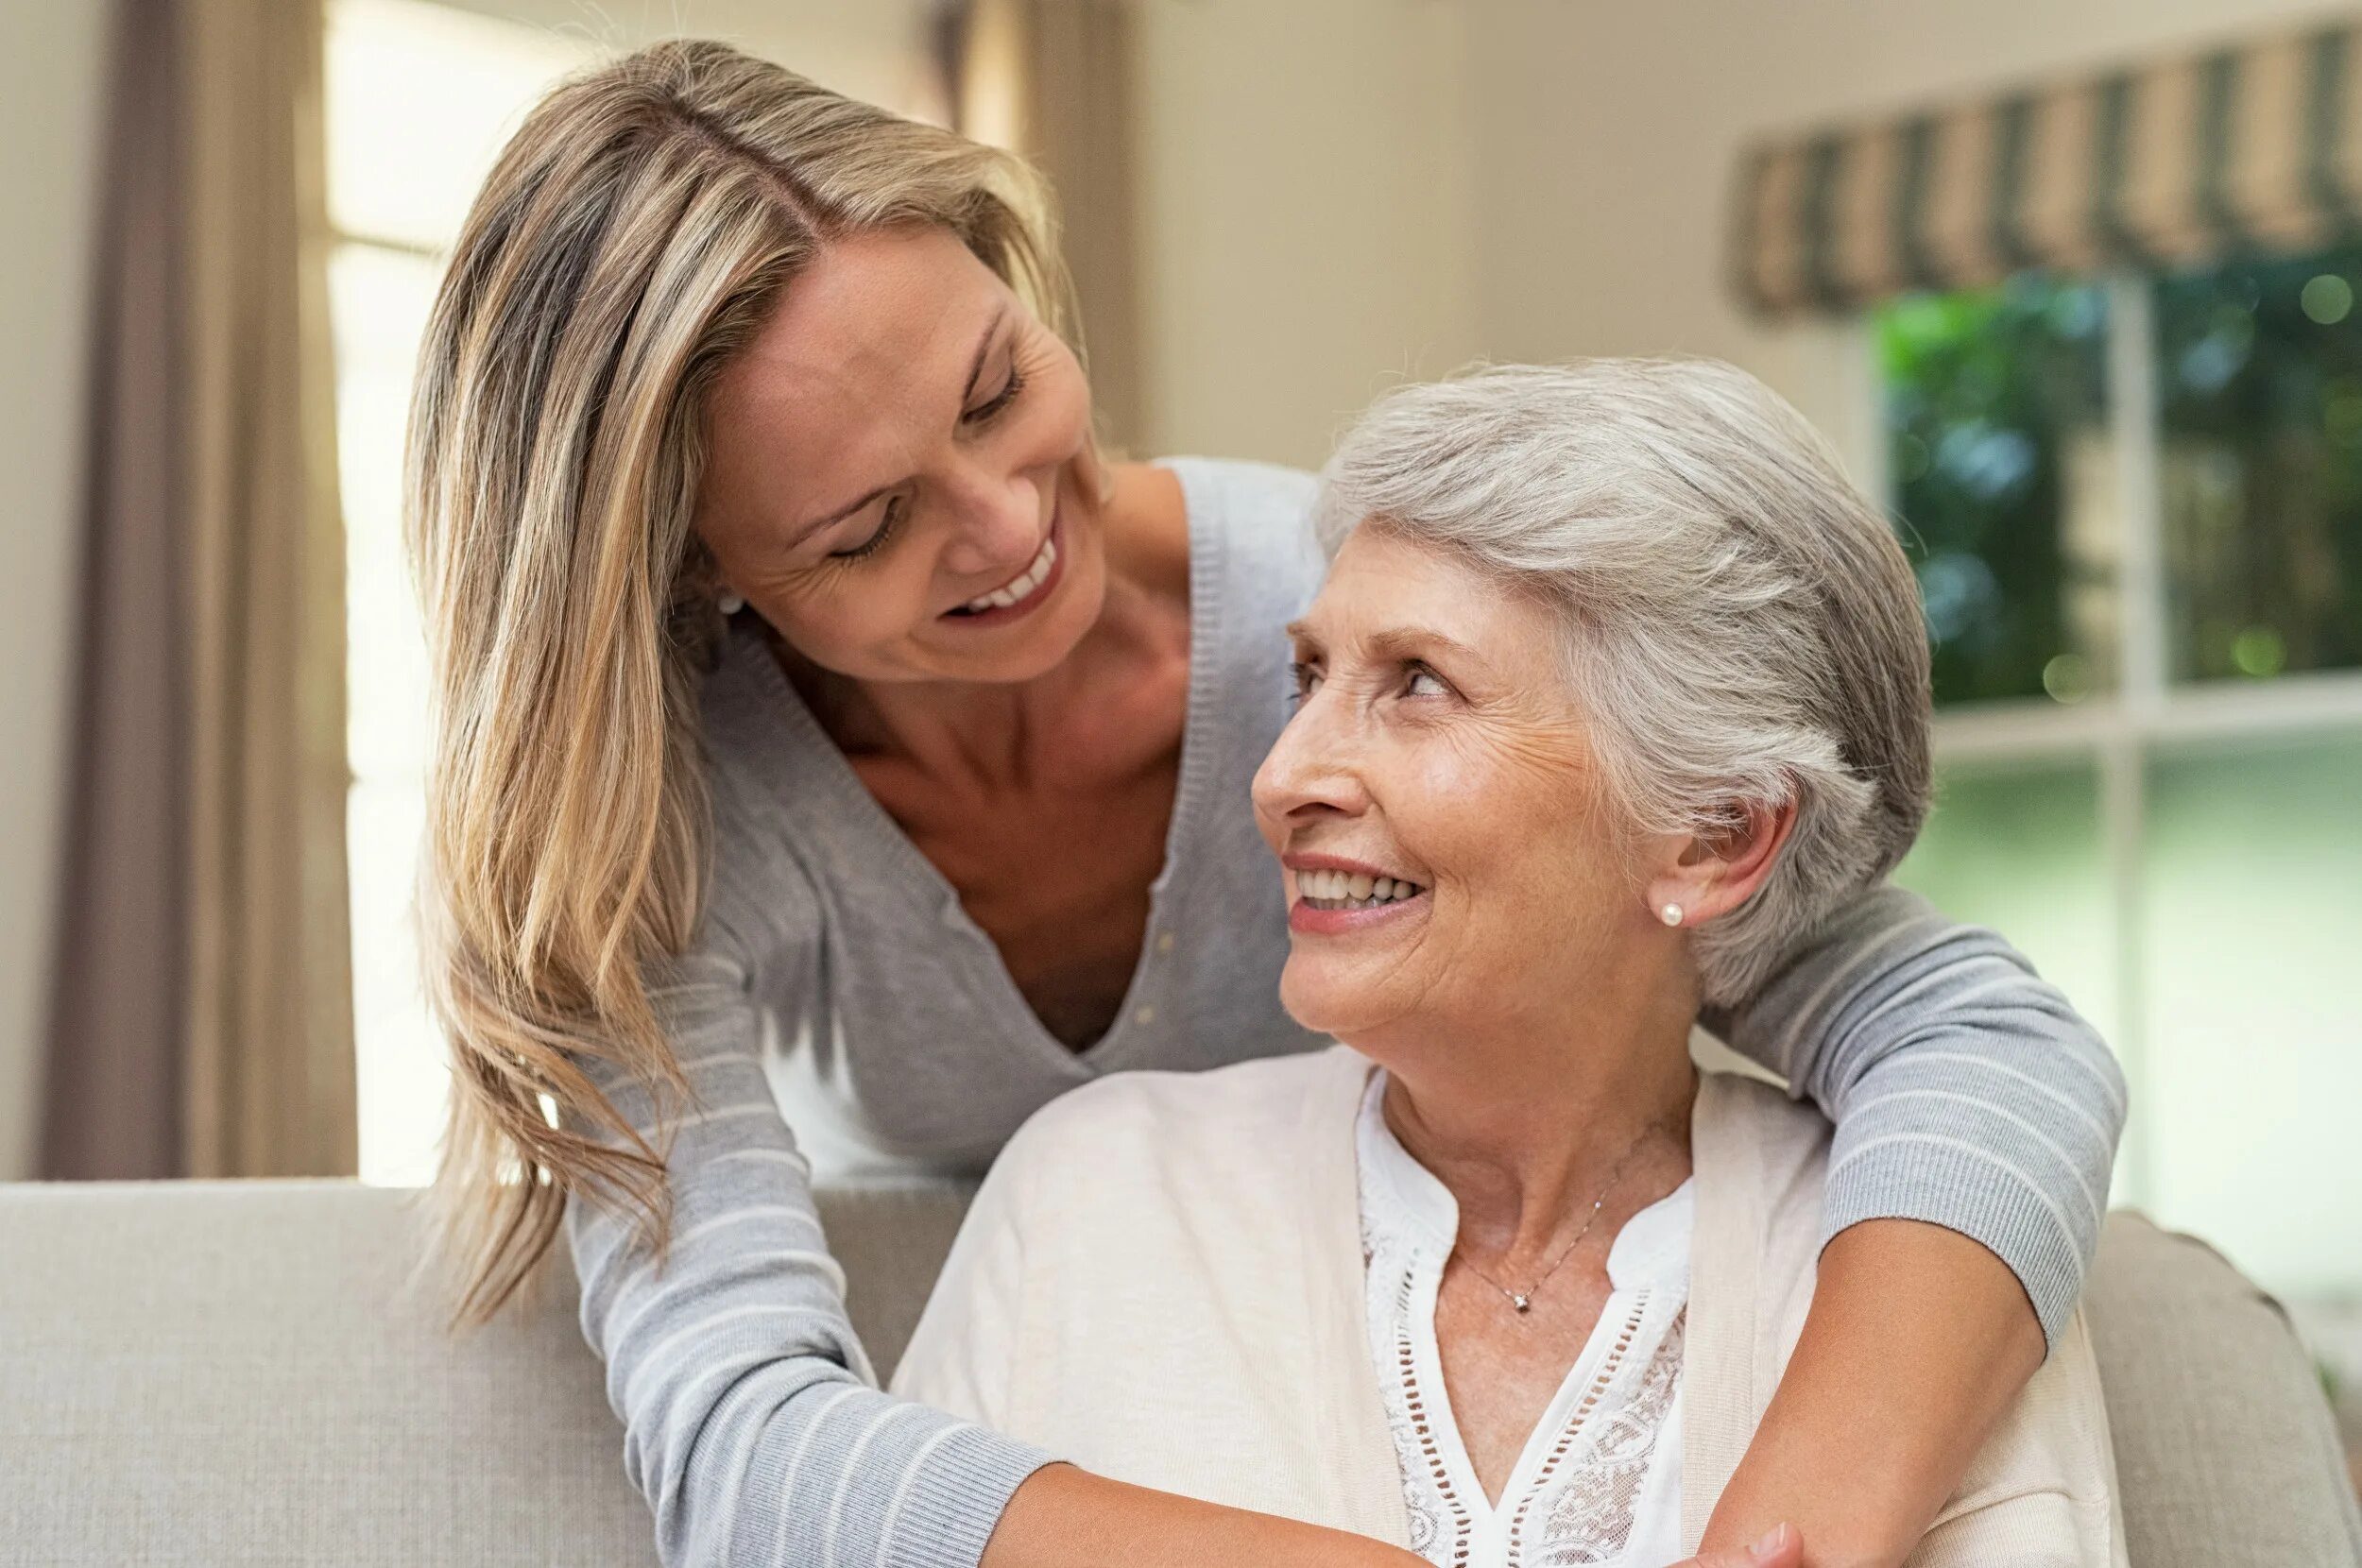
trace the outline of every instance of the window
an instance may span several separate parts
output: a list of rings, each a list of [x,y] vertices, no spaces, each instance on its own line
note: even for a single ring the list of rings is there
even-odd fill
[[[329,207],[334,237],[330,274],[347,557],[349,753],[352,775],[348,827],[361,1177],[372,1183],[412,1185],[431,1178],[447,1082],[443,1048],[421,993],[412,910],[423,816],[429,686],[424,645],[401,532],[401,461],[413,366],[446,250],[503,140],[545,87],[587,57],[580,42],[417,0],[331,0],[325,15]]]
[[[1957,915],[2006,930],[2118,1046],[2135,1099],[2114,1197],[2214,1239],[2271,1289],[2319,1299],[2362,1289],[2362,1212],[2353,1184],[2353,1106],[2362,1105],[2362,984],[2350,944],[2362,924],[2362,251],[2237,261],[2200,271],[2089,281],[2029,273],[1988,291],[1904,298],[1876,312],[1871,329],[1884,389],[1889,481],[1927,607],[1937,692],[1940,805],[1900,877]]]

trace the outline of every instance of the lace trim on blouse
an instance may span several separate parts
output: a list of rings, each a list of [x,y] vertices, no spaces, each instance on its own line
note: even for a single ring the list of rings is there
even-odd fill
[[[1495,1504],[1484,1495],[1450,1415],[1432,1326],[1436,1293],[1457,1228],[1457,1212],[1447,1191],[1401,1150],[1378,1109],[1385,1077],[1375,1073],[1360,1125],[1361,1211],[1371,1347],[1404,1487],[1412,1551],[1441,1568],[1572,1568],[1577,1565],[1664,1563],[1678,1559],[1678,1418],[1690,1219],[1687,1185],[1629,1221],[1610,1253],[1612,1295]]]

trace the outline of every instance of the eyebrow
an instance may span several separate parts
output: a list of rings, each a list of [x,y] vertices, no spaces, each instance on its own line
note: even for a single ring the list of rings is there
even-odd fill
[[[876,487],[853,502],[797,527],[790,537],[789,548],[799,546],[813,535],[861,511],[882,495],[895,488],[895,483]],[[1007,307],[1004,302],[996,312],[977,340],[962,393],[961,404],[964,409],[972,397],[991,344],[1007,317]]]
[[[1446,635],[1428,628],[1409,627],[1391,627],[1375,632],[1362,640],[1377,656],[1401,658],[1414,656],[1423,650],[1443,650],[1489,669],[1489,661],[1477,650]],[[1295,642],[1316,642],[1320,640],[1306,621],[1298,620],[1286,624],[1285,634]]]

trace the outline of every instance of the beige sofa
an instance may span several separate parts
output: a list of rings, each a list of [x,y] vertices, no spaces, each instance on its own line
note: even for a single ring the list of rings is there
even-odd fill
[[[419,1275],[419,1218],[406,1197],[341,1183],[0,1185],[0,1564],[117,1568],[132,1565],[610,1565],[654,1563],[649,1515],[622,1474],[619,1430],[573,1320],[572,1278],[560,1268],[531,1309],[496,1327],[453,1339],[440,1331],[434,1289]],[[2111,1402],[2134,1568],[2341,1568],[2362,1560],[2362,1532],[2319,1388],[2277,1308],[2203,1246],[2122,1214],[2111,1219],[2089,1301]],[[955,1187],[832,1190],[824,1218],[848,1275],[854,1314],[882,1370],[900,1353],[966,1202]]]

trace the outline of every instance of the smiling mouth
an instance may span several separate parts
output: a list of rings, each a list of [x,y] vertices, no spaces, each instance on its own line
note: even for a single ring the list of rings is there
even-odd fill
[[[996,610],[1014,608],[1028,603],[1040,592],[1052,577],[1059,557],[1057,528],[1053,525],[1035,556],[1021,572],[998,588],[947,613],[950,617],[960,618],[981,616]]]
[[[1300,901],[1317,911],[1356,911],[1376,909],[1419,896],[1426,889],[1407,879],[1315,869],[1296,873],[1296,883]]]

